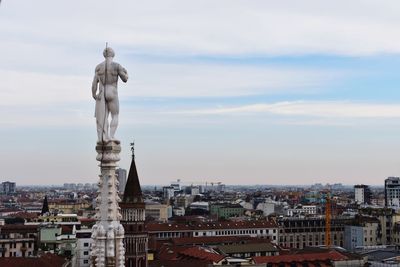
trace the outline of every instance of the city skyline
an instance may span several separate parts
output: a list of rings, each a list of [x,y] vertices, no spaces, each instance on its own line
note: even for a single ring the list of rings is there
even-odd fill
[[[105,42],[115,49],[117,61],[127,67],[130,77],[127,84],[120,83],[121,118],[117,136],[122,143],[121,167],[127,169],[131,159],[129,144],[135,139],[138,170],[143,184],[166,184],[177,179],[189,181],[217,180],[227,184],[295,184],[332,183],[382,185],[388,176],[400,176],[400,161],[396,153],[400,147],[400,76],[400,20],[396,11],[400,6],[397,1],[388,1],[383,5],[376,1],[321,3],[317,1],[281,2],[267,1],[183,1],[123,1],[110,11],[106,1],[87,1],[73,4],[69,1],[2,1],[0,8],[0,26],[2,59],[0,69],[2,79],[0,133],[3,144],[0,154],[3,180],[15,181],[17,185],[65,183],[95,183],[98,175],[94,150],[96,138],[93,100],[90,87],[95,65],[101,61]]]

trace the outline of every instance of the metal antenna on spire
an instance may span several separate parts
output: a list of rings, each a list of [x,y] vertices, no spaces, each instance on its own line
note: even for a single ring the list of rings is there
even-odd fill
[[[135,150],[134,146],[134,144],[135,146],[134,141],[131,143],[130,143],[132,155],[133,159],[135,157],[134,150]]]

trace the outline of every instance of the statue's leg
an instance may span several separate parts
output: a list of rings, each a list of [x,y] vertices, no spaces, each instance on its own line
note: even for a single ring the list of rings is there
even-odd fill
[[[95,114],[97,127],[98,141],[99,142],[108,141],[108,115],[109,113],[107,105],[104,100],[104,97],[100,98],[102,99],[96,101],[96,109]]]
[[[111,140],[115,140],[115,133],[118,126],[119,108],[118,98],[116,98],[109,102],[109,110],[111,114],[110,133],[110,138]]]
[[[100,121],[98,117],[96,120],[97,128],[98,142],[102,142],[102,136],[103,128],[101,120]]]
[[[108,122],[106,114],[108,113],[101,113],[101,117],[100,115],[96,120],[97,122],[97,126],[98,142],[100,142],[107,141],[108,139],[108,130],[107,132],[108,126]]]

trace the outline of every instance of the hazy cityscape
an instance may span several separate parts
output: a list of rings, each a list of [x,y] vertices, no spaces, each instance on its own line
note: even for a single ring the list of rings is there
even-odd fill
[[[367,263],[378,266],[383,262],[389,266],[396,265],[398,254],[397,245],[400,240],[400,214],[395,212],[399,206],[400,177],[388,177],[381,186],[329,184],[317,184],[300,186],[236,185],[225,185],[220,182],[188,183],[182,178],[165,185],[142,186],[143,200],[145,207],[145,231],[149,237],[146,259],[148,266],[178,266],[184,262],[195,266],[234,265],[262,266],[273,261],[314,264],[344,266],[363,266]],[[1,182],[1,206],[0,210],[2,257],[30,257],[44,253],[65,257],[73,266],[90,266],[91,228],[95,222],[97,184],[83,183],[67,183],[57,186],[19,186],[11,181]],[[120,192],[124,192],[129,172],[123,169],[117,169]],[[299,255],[311,255],[308,261]],[[331,226],[329,240],[327,224]]]

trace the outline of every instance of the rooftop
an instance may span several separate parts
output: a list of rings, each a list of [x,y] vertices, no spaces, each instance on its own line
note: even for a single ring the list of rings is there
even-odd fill
[[[339,261],[348,260],[348,257],[334,250],[320,253],[295,254],[291,255],[265,256],[252,257],[256,264],[267,263],[282,263],[305,262],[310,262],[333,261]]]
[[[217,263],[224,259],[226,257],[206,248],[200,247],[191,247],[179,252],[179,254],[188,257],[203,260],[209,261],[213,263]]]
[[[242,244],[224,245],[218,246],[218,248],[221,252],[226,254],[241,253],[262,252],[277,252],[279,251],[276,246],[272,245],[274,244],[263,242],[265,243],[256,243]]]
[[[214,244],[219,245],[228,244],[241,243],[245,243],[261,241],[265,242],[265,239],[247,236],[205,236],[201,237],[188,237],[172,238],[170,239],[171,243],[178,246],[187,245],[200,244],[209,245]]]
[[[25,266],[34,267],[61,267],[65,264],[65,259],[59,256],[52,254],[45,254],[40,257],[35,257],[37,258],[31,257],[0,257],[0,266],[21,267],[27,267]]]

